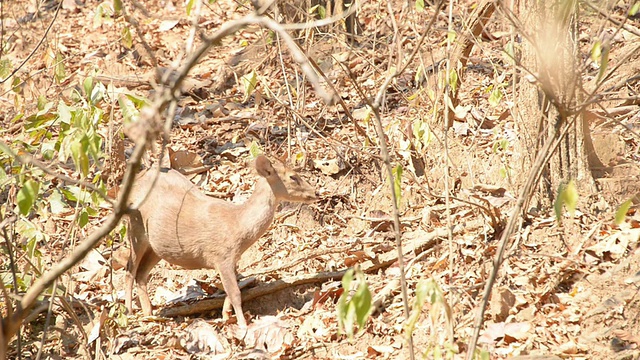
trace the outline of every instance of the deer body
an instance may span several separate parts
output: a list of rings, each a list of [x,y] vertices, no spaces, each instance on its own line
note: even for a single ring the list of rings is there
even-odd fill
[[[146,286],[149,272],[161,259],[188,269],[208,268],[217,270],[220,274],[225,291],[237,317],[239,325],[247,326],[241,307],[240,291],[237,284],[235,268],[240,256],[266,232],[272,222],[278,202],[282,200],[307,202],[315,199],[315,190],[294,172],[281,167],[275,168],[265,156],[259,156],[256,160],[256,168],[261,178],[257,181],[253,194],[245,203],[239,205],[205,195],[191,181],[175,170],[160,171],[154,184],[155,171],[147,171],[137,179],[130,197],[130,203],[137,204],[146,196],[144,201],[137,210],[130,210],[129,237],[131,241],[131,254],[129,262],[126,295],[126,306],[131,313],[132,307],[132,292],[134,280],[138,283],[139,296],[144,315],[150,315],[152,309]]]

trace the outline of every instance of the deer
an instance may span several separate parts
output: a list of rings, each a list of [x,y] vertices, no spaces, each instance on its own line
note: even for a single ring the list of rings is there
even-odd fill
[[[146,289],[150,270],[161,260],[189,269],[215,269],[220,275],[226,296],[223,317],[227,316],[231,305],[235,313],[238,325],[243,328],[247,327],[241,304],[241,295],[236,276],[236,265],[242,254],[266,232],[272,223],[278,204],[283,201],[309,203],[317,200],[316,190],[294,171],[277,162],[272,163],[265,155],[258,155],[255,160],[255,168],[259,176],[252,194],[243,204],[237,204],[206,195],[192,182],[178,171],[173,169],[149,169],[139,175],[134,183],[128,204],[140,204],[137,209],[130,208],[128,212],[129,224],[130,256],[127,266],[125,303],[128,313],[132,314],[132,297],[134,282],[137,283],[138,297],[144,315],[151,315],[153,309]]]

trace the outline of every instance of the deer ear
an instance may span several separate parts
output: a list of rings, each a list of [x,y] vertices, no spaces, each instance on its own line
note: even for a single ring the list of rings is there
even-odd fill
[[[255,163],[255,167],[259,175],[263,176],[264,177],[268,177],[274,174],[275,170],[272,165],[270,161],[267,157],[263,155],[260,155],[256,158]]]

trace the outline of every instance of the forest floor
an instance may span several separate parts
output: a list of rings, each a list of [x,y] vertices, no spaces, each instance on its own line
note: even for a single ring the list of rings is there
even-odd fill
[[[21,358],[33,358],[40,348],[45,358],[188,359],[198,356],[226,358],[402,359],[409,358],[389,181],[380,154],[374,121],[361,94],[373,99],[389,71],[391,54],[399,42],[408,56],[435,10],[432,6],[400,17],[404,2],[394,1],[398,23],[397,40],[386,8],[374,2],[365,2],[357,15],[364,32],[352,46],[339,28],[299,31],[301,48],[318,64],[347,107],[323,104],[305,79],[290,52],[277,42],[274,33],[252,26],[226,38],[193,67],[180,101],[170,138],[174,169],[210,166],[209,171],[192,173],[189,178],[208,194],[238,203],[247,198],[257,177],[250,161],[252,147],[298,168],[299,173],[317,189],[320,200],[309,205],[282,204],[269,231],[243,255],[238,266],[239,274],[254,279],[245,290],[281,284],[265,295],[243,299],[243,307],[250,325],[247,335],[240,332],[234,320],[222,320],[218,304],[206,313],[184,315],[203,298],[221,298],[216,271],[188,270],[162,262],[151,272],[149,287],[157,317],[124,311],[125,266],[129,246],[120,228],[59,282],[64,288],[54,305],[29,318],[21,333]],[[522,169],[523,158],[535,154],[519,145],[524,131],[512,109],[517,100],[511,88],[513,66],[503,50],[510,40],[509,26],[496,15],[474,47],[459,93],[462,111],[445,133],[441,105],[441,66],[421,77],[421,71],[446,57],[447,15],[442,11],[414,63],[386,89],[381,118],[394,166],[402,165],[400,209],[402,241],[410,311],[420,311],[413,333],[413,346],[418,358],[461,358],[466,353],[504,222],[511,214],[528,169]],[[510,242],[486,312],[479,345],[493,360],[523,355],[580,359],[640,359],[640,249],[640,214],[635,201],[620,224],[613,224],[617,208],[640,192],[640,142],[636,135],[640,120],[637,108],[613,121],[592,120],[589,128],[600,166],[592,169],[599,192],[587,194],[577,179],[578,207],[557,221],[552,206],[533,200],[527,216]],[[143,36],[161,67],[169,68],[182,58],[192,23],[182,2],[140,0],[126,5],[130,16],[140,21],[136,30],[122,16],[110,17],[110,2],[64,0],[60,9],[52,2],[35,17],[27,2],[3,2],[3,61],[10,60],[22,82],[18,98],[13,81],[4,82],[1,100],[2,141],[31,143],[25,125],[40,99],[69,102],[91,75],[113,93],[152,97],[156,77],[154,63],[137,37]],[[47,215],[30,218],[51,242],[37,244],[44,270],[55,263],[100,224],[109,208],[91,216],[87,227],[72,231],[77,213],[51,210]],[[358,266],[362,270],[376,306],[365,326],[351,338],[339,332],[337,302],[342,291],[340,279],[346,269]],[[639,41],[637,33],[622,31],[611,40],[609,66],[619,66],[616,79],[630,78],[640,72],[640,54],[623,58]],[[220,0],[203,4],[197,23],[207,34],[251,11],[240,3]],[[106,152],[123,121],[117,96],[102,103],[106,121],[100,126]],[[579,45],[586,54],[597,29],[613,34],[615,26],[598,18],[581,23]],[[474,1],[460,1],[454,9],[454,24],[459,28],[469,17]],[[416,289],[425,286],[437,293],[424,304],[415,305]],[[618,93],[638,96],[638,81]],[[3,281],[7,284],[8,263],[3,252]],[[640,21],[637,17],[626,24],[638,32]],[[18,341],[10,343],[12,357],[17,357]],[[613,100],[604,104],[609,110],[623,105]],[[623,17],[624,9],[613,8],[613,16]],[[177,308],[183,316],[162,316]],[[129,154],[133,144],[125,138],[125,153]],[[448,207],[444,194],[452,196]],[[255,88],[245,84],[256,79]]]

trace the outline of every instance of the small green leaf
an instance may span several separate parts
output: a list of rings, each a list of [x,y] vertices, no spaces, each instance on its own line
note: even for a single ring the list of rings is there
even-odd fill
[[[565,204],[568,208],[570,212],[570,213],[574,213],[576,209],[579,196],[578,193],[575,183],[572,179],[567,186],[565,190]]]
[[[256,141],[252,141],[252,142],[250,146],[250,152],[251,156],[255,159],[259,155],[263,153],[263,152],[259,145]]]
[[[68,210],[69,208],[68,204],[64,201],[62,193],[58,189],[54,189],[51,194],[47,199],[49,204],[50,210],[52,214],[60,214]]]
[[[113,3],[113,8],[115,13],[117,14],[121,13],[122,9],[122,4],[121,0],[114,0]]]
[[[122,42],[123,46],[128,49],[132,49],[133,45],[133,38],[129,27],[127,26],[121,30]]]
[[[509,41],[505,46],[504,50],[506,54],[507,54],[510,60],[516,59],[515,58],[515,54],[514,45],[512,41]]]
[[[566,184],[562,183],[560,184],[558,190],[555,202],[554,203],[554,210],[556,217],[557,221],[560,222],[562,217],[562,209],[563,205],[566,205],[572,215],[575,211],[577,204],[578,198],[578,194],[577,189],[573,180]]]
[[[371,312],[371,307],[372,297],[365,280],[364,273],[360,270],[355,271],[350,268],[344,275],[342,280],[343,292],[339,299],[337,308],[338,314],[339,331],[346,333],[350,340],[353,340],[354,330],[354,325],[357,325],[360,330],[364,328]],[[357,289],[349,299],[351,284],[353,282],[354,274],[358,282]]]
[[[62,101],[61,100],[58,104],[57,115],[58,113],[58,119],[63,123],[68,125],[71,123],[72,115],[72,108],[71,108]]]
[[[622,224],[624,221],[627,213],[632,204],[632,200],[630,199],[620,205],[615,214],[615,224],[618,225]]]
[[[447,34],[447,41],[453,43],[456,39],[457,35],[455,31],[448,31]]]
[[[85,209],[82,209],[78,218],[78,224],[80,228],[83,228],[88,224],[89,220],[89,215]]]
[[[359,329],[363,329],[365,326],[371,309],[372,299],[371,293],[367,285],[364,281],[364,277],[361,276],[361,283],[353,297],[352,302],[354,305],[356,316],[357,321]]]
[[[39,188],[39,183],[30,179],[25,182],[20,190],[17,195],[17,200],[20,213],[25,216],[28,214],[36,199],[38,194]]]
[[[602,47],[602,52],[599,67],[600,65],[599,72],[597,78],[598,83],[602,78],[605,73],[608,66],[609,54],[610,47],[609,44],[604,44]]]
[[[195,0],[188,0],[186,3],[186,15],[189,16],[191,15],[191,12],[195,4]]]
[[[591,49],[590,56],[591,60],[595,62],[599,60],[602,53],[602,43],[600,39],[597,39],[594,43]]]
[[[480,352],[480,359],[483,360],[490,360],[490,352],[486,350],[482,350],[478,349],[476,350]]]
[[[0,76],[3,80],[13,71],[13,67],[10,59],[4,58],[3,57],[0,61]]]
[[[7,183],[9,178],[8,177],[3,167],[4,166],[0,166],[0,189]]]
[[[448,79],[448,84],[453,92],[455,93],[457,91],[458,81],[458,75],[456,70],[455,69],[451,69],[449,73]]]
[[[499,104],[502,98],[502,92],[498,86],[494,86],[488,100],[490,105],[493,107],[497,107]]]
[[[53,104],[46,99],[47,98],[42,95],[38,96],[37,104],[38,114],[42,111],[48,106],[49,108],[53,106]]]
[[[314,13],[317,13],[318,17],[318,18],[322,19],[326,18],[326,9],[324,6],[320,5],[315,5],[311,7],[310,7],[308,11],[309,16],[310,15],[314,15]]]
[[[425,8],[424,0],[416,0],[415,3],[416,10],[419,12],[424,12]]]
[[[80,173],[85,177],[87,176],[89,169],[89,159],[87,151],[88,146],[86,136],[84,136],[78,141],[74,141],[71,145],[71,154],[73,159],[76,166],[76,170]]]
[[[629,11],[629,16],[635,16],[640,10],[640,1],[637,2],[636,1]]]
[[[403,169],[401,165],[399,163],[392,171],[392,172],[394,176],[394,190],[396,197],[396,204],[398,208],[401,206],[402,194],[402,177]]]
[[[57,82],[57,83],[61,83],[65,80],[66,76],[66,70],[64,62],[64,58],[62,54],[59,52],[56,53],[54,72],[54,75]]]
[[[118,97],[118,101],[125,124],[133,123],[138,121],[140,114],[139,110],[136,107],[133,101],[129,97],[125,96]]]
[[[253,93],[257,85],[257,74],[253,69],[250,73],[246,74],[241,77],[241,81],[243,85],[245,95],[244,102],[248,101],[250,97]]]
[[[125,226],[121,221],[120,226],[120,227],[118,231],[119,235],[120,235],[121,239],[125,239],[127,234],[127,226]]]
[[[83,82],[83,89],[85,94],[91,94],[92,89],[93,91],[94,83],[94,78],[90,76],[86,78],[85,78]]]

